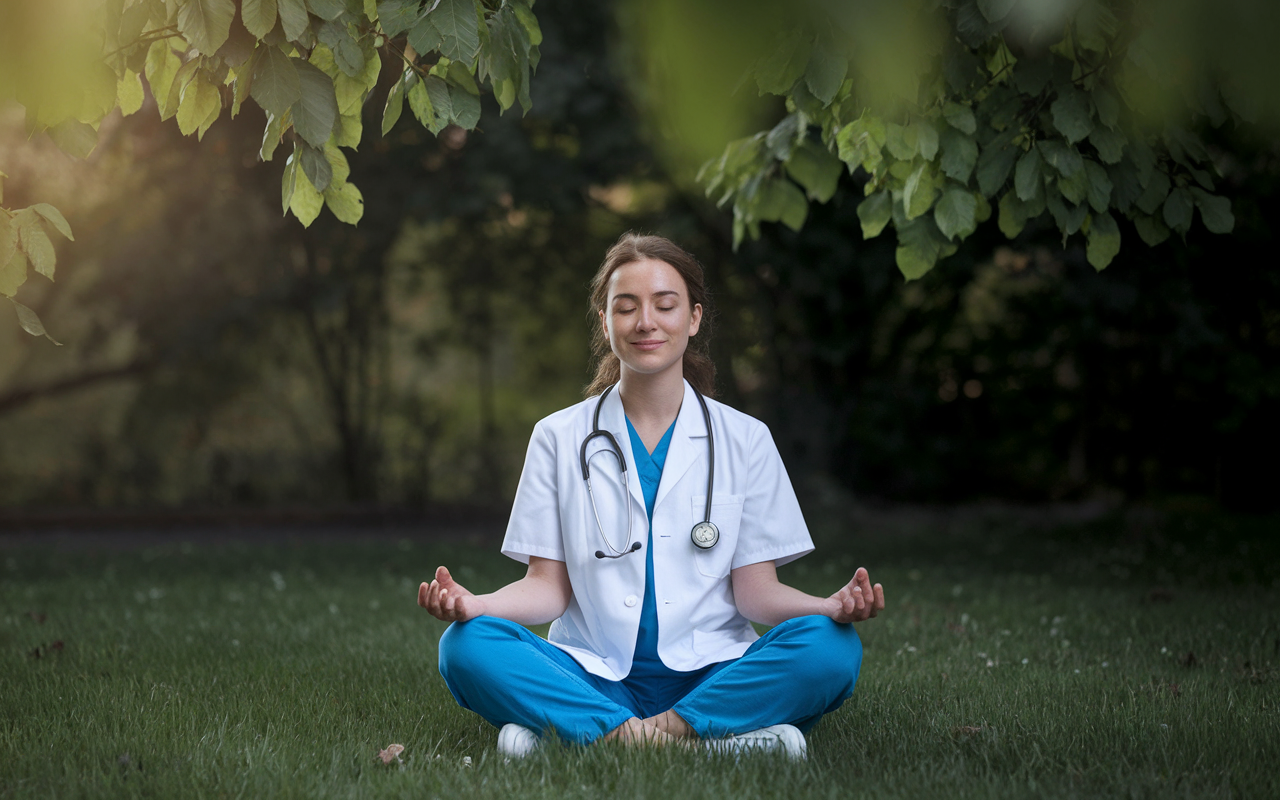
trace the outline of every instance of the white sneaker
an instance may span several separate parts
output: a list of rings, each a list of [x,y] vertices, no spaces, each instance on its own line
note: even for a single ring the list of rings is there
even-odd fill
[[[779,750],[792,759],[802,760],[807,758],[807,742],[802,732],[797,728],[789,724],[779,724],[719,739],[708,740],[704,743],[711,752],[740,754],[744,752],[755,751],[762,752]]]
[[[535,732],[521,725],[510,723],[503,726],[500,730],[497,743],[497,749],[500,754],[513,758],[523,758],[537,748],[540,744],[540,740]]]

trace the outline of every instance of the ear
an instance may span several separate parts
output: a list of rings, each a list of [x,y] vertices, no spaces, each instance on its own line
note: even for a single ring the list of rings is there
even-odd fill
[[[607,318],[604,310],[602,308],[598,313],[602,329],[607,340],[609,336],[609,330]]]
[[[694,304],[691,313],[691,317],[688,336],[692,337],[696,335],[700,327],[700,323],[702,315],[702,308],[701,304]]]

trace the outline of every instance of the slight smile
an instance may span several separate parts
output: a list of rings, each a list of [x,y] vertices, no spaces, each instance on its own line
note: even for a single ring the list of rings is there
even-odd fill
[[[641,341],[634,342],[631,344],[639,350],[648,351],[655,350],[662,346],[665,342],[661,340],[643,340]]]

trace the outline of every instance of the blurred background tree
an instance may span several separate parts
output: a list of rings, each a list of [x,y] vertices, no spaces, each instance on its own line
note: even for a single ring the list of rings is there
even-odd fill
[[[588,377],[586,284],[608,245],[625,229],[653,230],[678,240],[703,259],[715,292],[720,397],[768,421],[802,492],[840,491],[904,501],[1194,498],[1235,508],[1275,508],[1269,467],[1280,395],[1280,285],[1259,257],[1275,248],[1270,230],[1280,153],[1267,126],[1190,124],[1216,171],[1215,192],[1231,199],[1236,226],[1229,237],[1196,226],[1147,248],[1123,215],[1116,227],[1126,244],[1102,274],[1090,265],[1087,239],[1063,237],[1051,214],[1008,239],[994,213],[922,278],[904,283],[895,228],[865,240],[859,211],[871,172],[839,168],[826,202],[806,202],[803,227],[766,222],[735,250],[734,219],[707,200],[692,174],[729,141],[793,116],[784,98],[733,86],[773,51],[772,11],[705,4],[576,3],[537,6],[543,38],[527,116],[503,115],[487,95],[475,133],[450,125],[434,136],[406,115],[380,139],[381,103],[362,107],[364,138],[348,160],[365,202],[357,227],[322,213],[308,229],[279,213],[281,166],[258,161],[265,118],[255,110],[212,124],[199,145],[148,113],[104,121],[93,156],[81,164],[24,135],[21,116],[2,120],[7,203],[50,201],[76,222],[76,240],[61,247],[57,284],[27,284],[24,297],[66,347],[0,327],[0,502],[8,509],[374,504],[407,508],[454,502],[494,503],[511,497],[533,421],[578,399]],[[373,96],[385,97],[398,72],[384,67]],[[771,181],[795,174],[771,156]],[[819,130],[790,130],[821,144]]]

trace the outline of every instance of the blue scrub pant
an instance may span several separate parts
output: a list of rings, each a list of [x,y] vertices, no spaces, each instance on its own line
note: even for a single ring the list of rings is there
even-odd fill
[[[852,625],[836,623],[824,616],[807,616],[786,621],[767,632],[741,656],[680,677],[662,679],[659,687],[630,680],[613,681],[588,673],[572,657],[519,624],[483,615],[467,622],[452,623],[439,642],[439,669],[458,704],[481,715],[495,727],[514,722],[545,735],[554,732],[560,739],[586,745],[633,717],[646,718],[673,708],[701,738],[717,738],[787,722],[807,731],[821,716],[838,708],[853,692],[861,664],[862,644]]]

